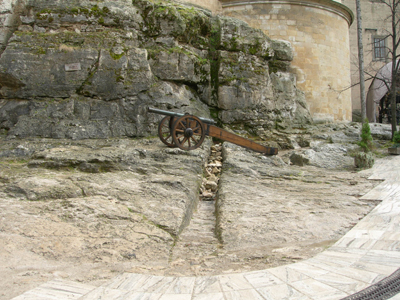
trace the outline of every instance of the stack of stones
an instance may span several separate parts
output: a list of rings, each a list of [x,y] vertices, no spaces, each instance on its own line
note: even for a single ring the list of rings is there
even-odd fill
[[[200,190],[200,194],[201,200],[210,201],[215,200],[215,198],[218,188],[219,177],[221,173],[222,163],[222,144],[216,144],[211,147],[211,153],[205,166],[205,176],[203,179],[202,185]]]

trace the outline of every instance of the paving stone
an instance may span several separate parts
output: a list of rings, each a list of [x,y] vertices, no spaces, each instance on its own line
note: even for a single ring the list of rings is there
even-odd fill
[[[44,284],[17,297],[13,298],[15,300],[37,300],[41,299],[45,300],[50,299],[57,299],[61,300],[68,299],[78,299],[84,295],[95,289],[95,287],[93,286],[80,283],[62,280],[52,280]]]

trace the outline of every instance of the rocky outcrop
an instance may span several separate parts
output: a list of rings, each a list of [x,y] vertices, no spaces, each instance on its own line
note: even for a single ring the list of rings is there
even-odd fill
[[[280,151],[278,156],[265,156],[228,143],[213,146],[210,139],[197,149],[190,151],[166,147],[157,137],[136,139],[125,138],[80,140],[36,138],[10,139],[0,136],[0,241],[1,272],[2,278],[0,285],[10,299],[40,282],[59,277],[75,281],[91,282],[98,285],[104,280],[123,272],[147,273],[170,276],[187,276],[220,274],[269,268],[311,257],[333,243],[373,207],[375,202],[358,199],[377,182],[367,180],[369,173],[322,169],[310,165],[298,166],[290,163],[284,153],[290,151]],[[301,140],[293,136],[299,145],[320,143],[321,152],[326,151],[321,140]],[[324,129],[323,134],[328,135],[338,131],[333,127]],[[346,154],[340,151],[333,159],[342,160]]]
[[[169,240],[178,235],[187,225],[198,202],[198,191],[202,182],[201,175],[208,156],[209,140],[201,148],[188,152],[178,149],[165,148],[158,139],[152,138],[140,141],[130,140],[82,140],[73,144],[67,140],[51,140],[43,139],[30,142],[19,142],[6,144],[0,151],[0,156],[6,163],[14,157],[22,157],[30,160],[22,162],[27,167],[24,175],[19,174],[18,168],[0,168],[0,193],[5,197],[14,197],[30,201],[49,201],[84,197],[88,199],[98,197],[115,201],[125,206],[126,211],[138,217],[146,219],[146,223],[156,231],[158,227],[170,234]]]
[[[224,124],[240,127],[257,134],[272,128],[286,128],[294,125],[302,126],[311,120],[303,94],[296,87],[295,77],[289,73],[293,53],[289,43],[270,39],[261,32],[236,19],[212,15],[206,10],[169,2],[143,0],[103,2],[85,0],[77,1],[19,1],[6,0],[3,5],[1,22],[2,28],[1,41],[4,49],[0,59],[0,128],[11,137],[22,137],[35,136],[73,139],[146,136],[155,134],[159,117],[146,113],[147,106],[192,113],[206,117],[212,116]]]
[[[265,261],[272,261],[275,255],[279,255],[295,261],[304,257],[299,251],[299,244],[310,249],[327,246],[335,240],[337,235],[342,233],[353,226],[371,203],[366,203],[358,198],[370,188],[363,185],[365,181],[363,173],[340,172],[333,170],[306,165],[300,167],[296,165],[288,166],[280,156],[267,157],[249,152],[229,143],[224,143],[222,152],[224,161],[216,206],[217,220],[217,233],[225,249],[236,253],[245,252],[257,259],[261,258]],[[345,158],[345,153],[339,152],[336,159],[340,160],[339,156]],[[354,164],[353,160],[347,163],[349,168]],[[353,216],[355,206],[360,210]],[[342,224],[343,228],[338,228],[337,224]],[[333,153],[327,152],[326,157]],[[256,244],[261,246],[256,249]]]
[[[329,169],[351,169],[353,164],[354,160],[350,155],[351,151],[355,152],[359,148],[353,144],[342,145],[344,144],[331,144],[315,143],[308,149],[296,151],[292,151],[289,157],[292,164],[300,166],[307,165],[311,165],[322,168]]]

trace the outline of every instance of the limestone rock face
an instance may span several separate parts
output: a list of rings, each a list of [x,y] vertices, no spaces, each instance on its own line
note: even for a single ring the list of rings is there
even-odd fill
[[[282,41],[273,41],[260,31],[250,27],[244,22],[231,18],[211,15],[207,10],[167,2],[142,0],[104,2],[84,0],[48,1],[16,1],[6,0],[2,5],[0,23],[1,27],[0,90],[0,128],[11,137],[23,137],[34,136],[73,139],[146,136],[155,134],[160,116],[148,114],[146,109],[150,106],[168,110],[192,113],[202,117],[210,117],[210,113],[222,123],[244,128],[257,134],[272,128],[286,128],[292,126],[303,126],[311,121],[303,93],[297,89],[295,77],[289,73],[293,52],[289,43]]]
[[[122,49],[116,49],[116,55],[121,57],[117,58],[110,56],[114,53],[110,53],[104,49],[100,50],[100,54],[95,71],[91,77],[84,83],[80,91],[83,95],[97,98],[105,100],[116,100],[131,96],[135,96],[141,92],[149,90],[153,82],[153,76],[147,58],[147,51],[144,49],[135,48],[124,53]]]
[[[1,243],[8,247],[0,247],[2,267],[0,284],[8,300],[39,284],[62,274],[64,279],[96,283],[115,277],[116,273],[130,272],[171,276],[205,276],[270,268],[312,257],[334,243],[361,218],[375,206],[375,202],[359,199],[378,183],[366,179],[366,173],[324,169],[308,165],[290,165],[282,150],[277,156],[265,156],[229,143],[211,146],[211,139],[193,151],[165,147],[156,137],[136,139],[125,138],[76,140],[38,138],[10,139],[0,136],[0,189]],[[327,148],[340,149],[341,144],[293,136],[293,140],[303,147],[321,148],[326,160],[344,160],[346,152],[328,151]],[[29,270],[33,264],[36,271],[29,275],[20,271],[23,266]],[[169,91],[173,85],[162,85],[157,90]],[[322,134],[334,134],[333,128],[325,128]],[[29,280],[21,280],[22,276],[29,276]],[[170,98],[171,104],[177,99]]]
[[[278,46],[279,42],[274,42],[261,31],[248,26],[247,23],[240,20],[229,17],[221,17],[217,16],[213,23],[214,27],[218,26],[220,30],[220,36],[219,47],[224,50],[229,51],[240,51],[246,54],[255,55],[261,57],[267,57],[265,58],[274,57],[275,49],[274,45]],[[291,47],[289,46],[288,50],[291,51]]]
[[[268,64],[257,57],[253,57],[246,55],[241,52],[236,53],[221,51],[220,54],[219,86],[218,93],[218,107],[224,110],[229,111],[237,109],[254,109],[262,103],[268,106],[268,99],[272,99],[273,94],[268,76]]]
[[[33,201],[79,198],[84,197],[92,198],[115,199],[124,203],[126,212],[144,216],[154,224],[149,227],[162,228],[172,235],[178,235],[190,220],[191,212],[198,202],[198,190],[200,186],[202,169],[208,154],[209,140],[199,149],[189,152],[178,149],[165,148],[156,137],[144,141],[128,140],[85,140],[77,141],[71,146],[64,147],[69,140],[59,139],[59,146],[55,145],[53,141],[46,139],[29,144],[21,145],[12,152],[1,149],[0,156],[6,159],[17,154],[15,150],[21,151],[25,148],[25,156],[34,153],[29,161],[27,170],[23,176],[19,176],[15,173],[1,173],[4,177],[9,178],[7,185],[0,184],[1,194]],[[73,169],[79,171],[69,173]]]
[[[274,50],[276,58],[283,61],[292,61],[293,59],[293,51],[291,45],[288,41],[278,40],[273,40],[271,45]]]
[[[163,50],[159,50],[159,53],[152,53],[152,58],[150,59],[151,69],[154,75],[163,80],[182,81],[188,84],[198,84],[202,82],[209,82],[210,78],[209,74],[210,70],[209,62],[207,59],[208,55],[208,51],[200,51],[195,54],[194,53],[174,52],[170,52]]]
[[[349,215],[365,205],[362,201],[358,199],[357,194],[365,192],[366,187],[361,185],[362,177],[352,178],[350,171],[346,174],[332,168],[316,168],[312,157],[303,161],[303,166],[293,165],[289,167],[280,156],[267,157],[249,152],[229,143],[224,143],[222,152],[224,160],[216,208],[218,212],[217,225],[217,231],[225,249],[236,253],[246,252],[258,257],[268,258],[272,256],[286,253],[295,247],[293,241],[301,241],[302,246],[309,245],[317,246],[320,242],[334,241],[336,236],[341,230],[336,225],[343,222],[351,227],[356,218],[350,220]],[[338,144],[321,144],[319,152],[313,150],[318,154],[325,154],[318,159],[325,159],[331,166],[336,161],[344,160],[342,167],[353,167],[354,160],[348,161],[342,146]],[[358,202],[356,210],[349,204]],[[256,249],[255,244],[264,246]],[[291,158],[300,158],[292,154]],[[299,258],[295,253],[290,255]]]
[[[354,159],[348,154],[350,150],[354,150],[357,149],[357,146],[349,144],[350,145],[332,144],[326,144],[324,145],[311,147],[310,149],[306,149],[296,153],[294,151],[290,156],[290,160],[292,164],[301,166],[304,165],[310,165],[322,168],[329,169],[343,169],[348,168],[351,166]]]

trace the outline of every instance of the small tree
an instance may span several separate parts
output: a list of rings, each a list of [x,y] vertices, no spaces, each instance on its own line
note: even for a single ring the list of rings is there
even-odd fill
[[[357,144],[362,148],[363,152],[359,152],[355,154],[354,161],[355,165],[357,168],[364,169],[372,168],[374,164],[374,156],[371,152],[371,151],[373,147],[371,132],[369,124],[368,119],[365,119],[363,125],[362,124],[361,137],[361,141]]]
[[[365,152],[369,152],[372,150],[373,146],[372,140],[373,141],[369,124],[368,119],[365,119],[363,125],[362,124],[361,136],[361,140],[358,144],[363,150]]]
[[[393,136],[393,140],[392,138],[393,143],[397,146],[400,146],[400,131],[396,131]]]

